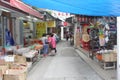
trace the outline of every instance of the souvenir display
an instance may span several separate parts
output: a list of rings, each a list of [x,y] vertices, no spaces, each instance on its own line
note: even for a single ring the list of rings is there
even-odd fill
[[[89,55],[91,59],[92,57],[92,59],[97,58],[99,62],[100,61],[103,62],[105,65],[108,61],[109,64],[109,62],[113,63],[117,61],[116,56],[116,51],[114,50],[114,46],[117,45],[117,31],[116,22],[116,18],[112,17],[99,17],[95,19],[92,19],[92,22],[88,22],[91,24],[86,25],[90,27],[83,26],[85,25],[83,23],[82,25],[83,32],[82,35],[82,44],[84,49],[86,49],[86,47],[89,47],[89,53],[90,51]],[[89,46],[84,46],[86,42],[90,42],[86,44],[89,44]],[[112,68],[115,68],[113,65]],[[85,24],[87,24],[86,22]],[[106,68],[105,66],[104,68]]]

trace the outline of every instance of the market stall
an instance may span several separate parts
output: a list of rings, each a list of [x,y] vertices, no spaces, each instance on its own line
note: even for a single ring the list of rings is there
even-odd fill
[[[114,17],[97,17],[83,16],[79,16],[78,19],[82,27],[81,26],[81,31],[82,31],[80,35],[81,35],[80,39],[81,45],[83,49],[88,51],[89,53],[89,57],[102,63],[101,64],[101,65],[104,69],[113,68],[115,69],[116,68],[117,56],[117,51],[116,47],[117,43],[117,35],[116,18]]]
[[[1,51],[0,54],[0,76],[1,80],[26,80],[27,73],[28,73],[31,68],[32,68],[34,63],[37,62],[40,56],[38,55],[40,55],[40,51],[43,47],[43,45],[42,44],[38,44],[34,43],[33,45],[27,47],[13,46],[8,47],[5,49],[5,53]]]

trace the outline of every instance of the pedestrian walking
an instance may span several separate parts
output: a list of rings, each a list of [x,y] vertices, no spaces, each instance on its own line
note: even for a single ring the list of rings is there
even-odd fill
[[[53,51],[54,49],[55,53],[57,52],[56,47],[56,40],[53,33],[52,35],[51,33],[51,46]]]
[[[69,38],[69,34],[70,33],[66,32],[66,39],[68,42]]]

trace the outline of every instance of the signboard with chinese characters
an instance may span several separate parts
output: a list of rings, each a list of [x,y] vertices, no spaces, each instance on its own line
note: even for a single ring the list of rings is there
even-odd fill
[[[42,34],[45,33],[46,33],[46,22],[36,22],[36,37],[38,38],[42,37]]]
[[[47,23],[47,27],[52,28],[52,27],[56,27],[56,25],[55,21],[48,21]]]

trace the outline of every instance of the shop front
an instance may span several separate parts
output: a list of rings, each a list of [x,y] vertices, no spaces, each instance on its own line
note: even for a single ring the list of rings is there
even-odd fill
[[[13,42],[9,43],[10,42],[6,40],[8,40],[7,33],[8,31],[9,33],[10,38],[11,36],[11,41],[14,37],[13,38],[15,31],[14,30],[15,26],[15,24],[14,26],[15,20],[16,18],[11,16],[11,13],[9,12],[1,11],[0,22],[0,31],[1,29],[0,34],[0,44],[1,48],[6,46],[7,45],[11,45],[9,44],[14,45],[14,42],[12,43]]]
[[[27,42],[29,42],[30,39],[33,39],[35,36],[35,22],[40,20],[41,18],[41,17],[39,14],[41,13],[37,12],[28,6],[17,0],[0,0],[0,79],[3,80],[15,80],[13,79],[20,80],[26,80],[27,73],[31,68],[33,63],[37,61],[39,57],[39,53],[43,46],[41,44],[35,43],[31,45],[28,43],[27,44],[27,46],[22,46],[20,45],[24,45],[24,39],[28,40]],[[22,9],[19,8],[22,7]],[[19,2],[19,6],[18,4]],[[10,3],[11,2],[13,3]],[[29,16],[31,17],[28,17]]]
[[[4,47],[8,44],[5,42],[7,39],[5,35],[6,31],[6,28],[10,33],[10,34],[14,41],[12,42],[15,42],[11,45],[24,45],[24,40],[27,39],[26,41],[29,40],[28,37],[31,38],[32,36],[32,39],[34,35],[35,37],[35,31],[34,26],[35,28],[35,22],[38,21],[43,18],[39,12],[33,9],[27,5],[26,5],[20,1],[14,0],[1,0],[0,3],[0,28],[3,28],[0,30],[2,30],[0,34],[1,34],[0,39],[1,44],[0,45],[1,47],[6,48]],[[28,26],[28,24],[30,28],[29,29],[28,31],[27,28],[25,33],[25,26]]]
[[[116,18],[114,17],[98,17],[92,16],[94,17],[90,16],[79,16],[78,19],[80,23],[81,27],[81,31],[80,34],[81,32],[80,36],[81,34],[80,41],[80,47],[85,50],[88,51],[88,54],[91,59],[102,62],[103,63],[103,68],[111,68],[111,67],[108,66],[112,64],[112,68],[116,68],[115,67],[115,66],[117,59],[117,53],[116,49],[117,41],[117,35]],[[107,67],[106,66],[107,64]]]

